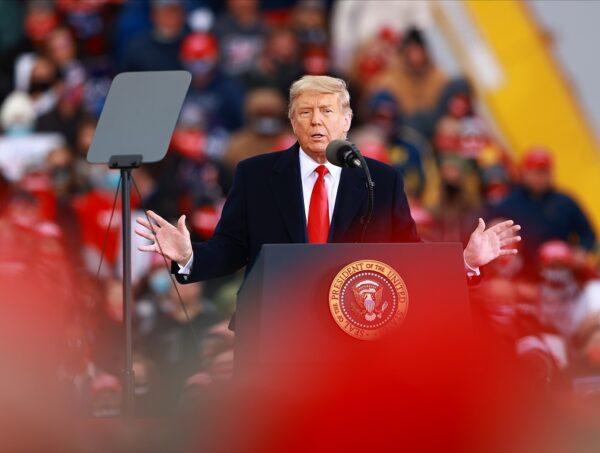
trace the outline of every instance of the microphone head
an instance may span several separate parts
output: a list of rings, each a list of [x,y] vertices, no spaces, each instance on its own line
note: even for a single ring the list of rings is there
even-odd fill
[[[349,153],[353,153],[354,149],[353,145],[349,142],[345,140],[337,139],[339,140],[334,140],[329,143],[326,149],[326,157],[329,162],[336,166],[343,167],[349,166],[346,158]]]

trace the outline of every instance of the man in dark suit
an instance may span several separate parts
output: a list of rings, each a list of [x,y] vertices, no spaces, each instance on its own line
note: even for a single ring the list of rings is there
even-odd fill
[[[352,116],[349,95],[343,80],[325,76],[305,76],[293,84],[290,90],[289,117],[298,142],[287,150],[254,157],[241,162],[237,168],[234,182],[213,237],[203,243],[192,243],[182,215],[175,227],[154,212],[147,212],[156,225],[150,225],[144,217],[136,220],[144,229],[137,229],[136,233],[152,242],[139,250],[160,253],[173,261],[172,270],[180,283],[188,283],[227,275],[245,266],[250,270],[263,243],[296,243],[355,242],[359,240],[361,229],[360,218],[366,209],[367,193],[362,170],[335,167],[326,160],[325,151],[330,141],[345,138],[350,128]],[[375,183],[374,216],[366,231],[364,242],[420,242],[405,195],[401,175],[389,166],[367,158],[367,163]],[[501,255],[516,253],[514,249],[504,248],[521,240],[516,234],[520,227],[508,220],[486,230],[481,218],[464,252],[465,268],[469,274],[479,274],[478,268]]]

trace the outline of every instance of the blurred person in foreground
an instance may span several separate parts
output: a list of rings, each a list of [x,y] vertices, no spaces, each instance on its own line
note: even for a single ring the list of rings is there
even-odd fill
[[[524,272],[535,272],[536,255],[541,244],[554,239],[565,241],[577,246],[581,251],[575,253],[580,259],[584,259],[585,251],[591,251],[596,243],[595,234],[585,213],[575,200],[555,187],[553,171],[554,163],[552,156],[546,148],[535,147],[527,151],[523,157],[521,164],[521,180],[504,200],[488,209],[487,218],[501,217],[514,219],[526,229],[523,238],[523,256],[525,261]]]
[[[535,297],[521,305],[519,314],[523,320],[529,319],[529,331],[522,333],[522,337],[516,342],[516,351],[519,356],[529,358],[533,356],[546,357],[546,361],[555,372],[576,374],[597,368],[598,363],[594,356],[588,354],[589,344],[595,334],[600,328],[600,281],[597,272],[577,260],[574,248],[564,241],[554,240],[544,243],[538,251],[539,273]]]
[[[144,335],[139,338],[139,349],[157,365],[157,377],[161,389],[156,392],[157,404],[165,409],[173,409],[174,405],[184,388],[186,380],[203,369],[205,365],[202,354],[205,340],[211,329],[224,318],[217,310],[213,302],[204,296],[203,285],[173,286],[168,272],[164,267],[164,261],[159,258],[158,266],[150,272],[148,279],[149,287],[144,300],[154,302],[156,308],[151,321],[144,329]]]
[[[172,261],[172,271],[180,283],[189,283],[230,274],[244,266],[250,271],[263,243],[306,243],[355,242],[360,236],[361,226],[359,220],[365,206],[353,196],[354,188],[364,191],[361,169],[342,169],[329,163],[324,155],[329,141],[345,138],[350,128],[352,116],[349,95],[343,80],[325,76],[305,76],[293,84],[290,91],[289,119],[298,142],[285,151],[266,154],[245,160],[238,164],[233,184],[214,235],[205,243],[192,243],[182,215],[175,227],[154,212],[149,212],[153,226],[144,218],[136,219],[142,228],[136,229],[136,234],[152,242],[138,249],[147,252],[159,252]],[[401,175],[391,167],[367,158],[375,184],[375,215],[364,237],[365,242],[420,242],[404,192]],[[520,227],[508,221],[487,229],[481,218],[464,251],[465,267],[477,274],[478,268],[503,255],[516,253],[510,246],[521,239],[516,234]]]

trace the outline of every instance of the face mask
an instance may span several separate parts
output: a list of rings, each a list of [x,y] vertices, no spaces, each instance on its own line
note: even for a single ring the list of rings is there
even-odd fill
[[[171,280],[169,274],[163,270],[154,272],[149,279],[149,284],[153,292],[158,295],[162,295],[168,293],[170,289],[171,285]]]
[[[277,117],[265,116],[261,116],[253,119],[253,128],[258,134],[262,135],[266,135],[270,136],[279,134],[282,130],[283,126],[281,119]]]
[[[110,191],[114,191],[118,188],[120,180],[120,171],[107,171],[104,176],[103,181],[103,187]]]
[[[207,75],[212,71],[215,66],[215,61],[209,61],[197,60],[199,61],[189,62],[184,65],[187,70],[192,73],[193,76],[199,77],[203,77]]]
[[[29,92],[30,94],[41,93],[45,92],[53,86],[54,82],[55,81],[32,81],[29,88]]]
[[[443,186],[446,194],[450,197],[454,197],[458,195],[460,193],[461,189],[459,185],[457,184],[445,182]]]
[[[32,132],[32,126],[27,124],[15,124],[7,129],[6,134],[7,136],[16,137],[20,137],[28,135]]]
[[[544,280],[550,284],[554,286],[560,286],[565,287],[571,285],[575,280],[572,272],[569,268],[563,267],[549,267],[542,269],[541,274]]]

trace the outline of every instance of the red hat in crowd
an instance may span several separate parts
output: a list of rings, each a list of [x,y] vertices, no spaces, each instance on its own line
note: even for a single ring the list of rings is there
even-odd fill
[[[47,7],[37,3],[35,8],[29,11],[24,21],[24,29],[27,36],[32,40],[38,42],[42,41],[47,38],[51,31],[58,27],[59,21],[57,14],[51,7]]]
[[[198,129],[192,128],[181,128],[177,127],[172,135],[171,146],[174,150],[187,157],[198,162],[202,162],[205,158],[204,152],[206,145],[206,137],[205,133]]]
[[[537,169],[548,170],[552,169],[553,165],[553,159],[552,155],[546,148],[540,147],[535,147],[528,150],[524,155],[522,159],[522,168],[529,170]]]
[[[197,32],[189,35],[184,39],[181,46],[180,57],[183,62],[192,62],[200,60],[216,60],[218,56],[218,44],[216,39],[212,34],[203,32]]]
[[[538,252],[539,260],[542,266],[550,266],[557,265],[571,267],[574,265],[574,256],[570,245],[563,241],[557,240],[552,240],[541,245]]]

